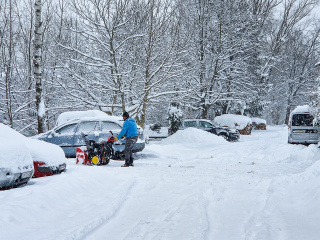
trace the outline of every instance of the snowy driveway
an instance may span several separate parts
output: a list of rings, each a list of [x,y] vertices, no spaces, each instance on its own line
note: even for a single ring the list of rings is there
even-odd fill
[[[314,145],[308,147],[300,145],[287,145],[287,127],[269,127],[267,131],[254,131],[251,136],[241,136],[240,142],[230,143],[219,137],[196,129],[189,129],[179,132],[163,141],[149,144],[142,153],[136,154],[135,168],[121,168],[122,161],[111,161],[109,165],[101,167],[77,166],[70,158],[67,172],[57,176],[31,180],[27,186],[7,191],[0,191],[0,239],[12,240],[17,239],[31,240],[49,239],[66,240],[77,239],[96,240],[113,239],[174,240],[178,239],[235,240],[319,240],[320,232],[318,225],[320,221],[320,160],[320,150]]]

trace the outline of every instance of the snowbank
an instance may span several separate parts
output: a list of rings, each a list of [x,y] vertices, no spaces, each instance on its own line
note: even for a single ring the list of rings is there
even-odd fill
[[[242,115],[226,114],[223,115],[215,117],[214,122],[221,126],[226,126],[230,128],[235,128],[239,130],[241,130],[245,128],[248,124],[252,124],[252,122],[250,118]]]
[[[18,132],[3,124],[0,124],[0,136],[1,142],[0,147],[1,153],[0,162],[1,166],[8,163],[2,163],[10,159],[14,159],[10,165],[15,165],[16,161],[23,163],[26,165],[34,163],[31,161],[40,161],[45,163],[48,165],[55,165],[59,164],[66,163],[66,159],[63,150],[59,146],[39,140],[26,137]]]
[[[167,144],[182,144],[189,143],[206,144],[210,143],[219,144],[224,143],[227,141],[225,139],[214,134],[205,131],[200,129],[190,127],[184,130],[179,130],[174,134],[163,140],[162,139],[162,143]]]
[[[89,110],[87,111],[72,111],[61,113],[58,118],[56,122],[56,126],[62,125],[64,123],[72,119],[78,119],[86,117],[106,117],[110,115],[98,110]]]

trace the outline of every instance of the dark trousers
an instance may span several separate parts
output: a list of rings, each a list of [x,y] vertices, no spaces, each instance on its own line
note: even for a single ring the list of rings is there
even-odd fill
[[[137,142],[138,136],[134,136],[136,137],[127,137],[126,140],[124,152],[125,154],[125,164],[128,165],[132,165],[133,163],[132,150],[134,146],[135,143]]]

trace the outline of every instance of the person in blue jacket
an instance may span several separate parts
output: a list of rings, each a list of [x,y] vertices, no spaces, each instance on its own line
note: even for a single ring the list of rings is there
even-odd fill
[[[137,125],[134,119],[129,117],[129,114],[126,112],[123,113],[123,117],[124,123],[121,132],[117,135],[117,139],[119,139],[124,136],[125,136],[126,140],[124,154],[125,152],[125,164],[121,166],[126,167],[133,166],[133,162],[132,151],[134,145],[137,141],[138,137],[138,132]]]

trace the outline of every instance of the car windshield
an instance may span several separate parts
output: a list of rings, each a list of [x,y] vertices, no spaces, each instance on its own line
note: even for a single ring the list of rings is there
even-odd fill
[[[84,121],[86,122],[82,122],[80,125],[78,132],[82,132],[86,133],[94,131],[98,131],[99,129],[99,122],[97,121]]]
[[[65,126],[60,128],[60,129],[55,130],[55,132],[60,134],[64,134],[68,135],[69,134],[73,134],[75,130],[76,126],[76,124],[72,124]]]
[[[313,116],[310,114],[294,114],[292,117],[292,126],[313,126]]]
[[[121,126],[120,128],[119,124],[112,122],[107,121],[103,121],[102,124],[102,131],[106,131],[121,130]]]

